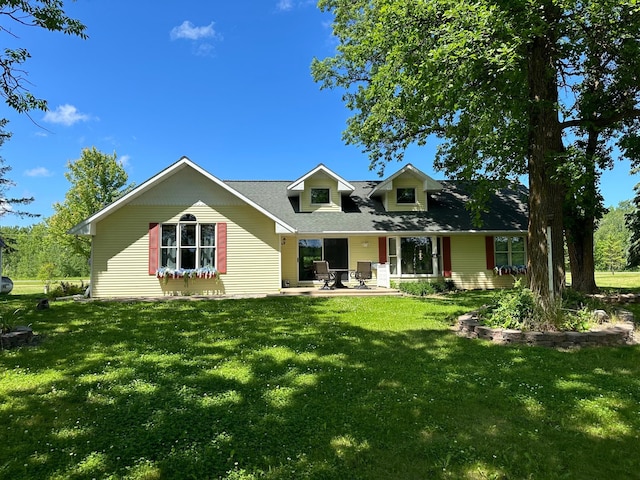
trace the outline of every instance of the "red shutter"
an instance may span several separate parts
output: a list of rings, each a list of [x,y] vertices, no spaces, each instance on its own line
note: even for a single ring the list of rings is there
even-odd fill
[[[149,223],[149,264],[148,271],[149,275],[155,275],[158,268],[159,256],[159,230],[160,228],[158,223]]]
[[[442,245],[443,253],[442,251],[443,258],[442,256],[443,266],[443,275],[445,278],[449,278],[452,276],[451,257],[451,244],[450,237],[442,237]]]
[[[384,264],[387,262],[387,238],[385,237],[379,237],[378,239],[379,257],[379,263]]]
[[[227,273],[227,223],[217,223],[217,240],[216,253],[217,251],[216,268],[218,273],[225,274]]]
[[[494,241],[494,236],[485,236],[486,264],[487,270],[492,270],[495,266]]]

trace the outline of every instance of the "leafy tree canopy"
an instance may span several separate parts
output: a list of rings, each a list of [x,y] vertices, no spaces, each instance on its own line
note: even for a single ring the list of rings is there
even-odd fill
[[[474,0],[320,0],[319,7],[334,14],[333,31],[338,41],[336,56],[312,62],[312,74],[324,88],[342,88],[347,107],[354,112],[343,135],[347,143],[361,145],[370,156],[372,168],[382,168],[390,160],[401,159],[409,144],[425,145],[434,135],[440,141],[434,165],[453,177],[478,180],[478,202],[469,206],[479,209],[490,192],[523,174],[528,174],[530,195],[529,255],[531,287],[548,303],[545,229],[548,221],[553,222],[553,292],[561,287],[563,213],[562,205],[568,185],[583,168],[563,169],[577,154],[566,150],[567,135],[584,142],[589,140],[618,139],[633,136],[638,126],[640,90],[640,7],[636,0],[518,0],[500,1]],[[607,164],[607,157],[597,159],[591,150],[588,161]]]
[[[128,176],[121,163],[117,162],[117,157],[115,153],[111,155],[105,154],[92,147],[83,150],[80,158],[68,163],[68,172],[64,173],[71,186],[65,195],[65,202],[53,204],[55,213],[48,221],[49,226],[54,234],[63,242],[69,244],[75,252],[82,254],[88,259],[90,252],[90,241],[85,238],[78,238],[65,234],[69,229],[111,203],[126,192],[133,188],[132,184],[127,184]]]
[[[33,197],[13,198],[8,196],[8,190],[15,185],[13,181],[7,178],[7,174],[12,168],[4,163],[4,159],[0,156],[0,218],[7,214],[13,214],[22,217],[36,217],[37,215],[18,209],[15,207],[29,204],[33,201]],[[7,123],[6,119],[0,119],[0,147],[11,137],[11,134],[3,130]]]
[[[85,31],[86,27],[80,22],[67,16],[63,9],[63,0],[0,0],[0,32],[16,37],[10,24],[32,27],[40,27],[50,31],[57,31],[87,39]],[[23,69],[23,64],[32,56],[25,48],[7,49],[0,53],[0,93],[8,106],[20,113],[27,112],[34,109],[47,110],[47,104],[46,100],[36,98],[26,87],[26,73]]]

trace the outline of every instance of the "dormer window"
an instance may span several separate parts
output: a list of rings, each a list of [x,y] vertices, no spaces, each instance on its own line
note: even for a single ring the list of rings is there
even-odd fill
[[[330,204],[330,188],[311,188],[311,204]]]
[[[397,204],[416,204],[416,195],[415,188],[397,188],[396,193],[397,191]]]

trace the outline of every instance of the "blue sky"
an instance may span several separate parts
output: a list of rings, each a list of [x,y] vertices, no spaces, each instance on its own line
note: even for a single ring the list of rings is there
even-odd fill
[[[7,176],[17,184],[9,193],[13,196],[35,196],[28,210],[48,218],[53,212],[52,203],[62,201],[70,185],[64,177],[68,161],[79,158],[83,148],[94,147],[108,154],[116,152],[132,181],[139,184],[185,155],[220,179],[295,179],[322,163],[348,180],[378,179],[376,172],[369,170],[369,158],[357,147],[344,145],[341,135],[350,112],[345,108],[340,91],[321,90],[309,74],[312,57],[323,58],[334,54],[335,42],[331,37],[330,16],[319,11],[312,0],[265,0],[226,2],[184,0],[177,2],[79,0],[65,3],[67,13],[87,25],[88,40],[12,24],[15,39],[3,34],[4,47],[26,47],[32,56],[25,66],[33,94],[49,101],[50,112],[32,112],[33,121],[4,107],[1,116],[10,119],[7,129],[14,136],[0,148],[0,154],[12,169]],[[628,163],[621,162],[603,177],[602,190],[608,207],[633,198],[633,187],[640,179],[630,175]],[[433,146],[410,150],[405,159],[436,179],[444,179],[443,174],[432,170]],[[24,225],[39,221],[6,215],[0,219],[2,225]],[[404,165],[396,163],[386,167],[389,175]]]

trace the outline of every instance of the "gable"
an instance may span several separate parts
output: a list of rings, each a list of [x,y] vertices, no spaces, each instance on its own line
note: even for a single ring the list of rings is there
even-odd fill
[[[162,180],[156,184],[154,188],[146,191],[131,201],[129,205],[173,205],[190,206],[199,202],[211,206],[219,206],[242,205],[246,203],[223,187],[214,183],[198,171],[191,169],[182,169],[173,175]]]
[[[198,194],[205,198],[213,199],[213,204],[220,205],[222,201],[234,202],[238,201],[237,205],[247,204],[275,222],[276,233],[294,233],[293,228],[249,198],[229,186],[183,156],[179,161],[170,166],[98,212],[71,228],[68,233],[76,235],[95,235],[96,223],[107,217],[121,208],[134,202],[164,202],[159,205],[177,205],[206,204]],[[182,172],[196,182],[193,186],[185,182],[185,177],[178,177],[176,181],[172,181],[173,177],[181,174]],[[164,192],[161,187],[166,181]],[[187,203],[174,203],[179,201]],[[152,205],[157,203],[146,203]]]
[[[428,194],[433,193],[437,193],[443,190],[443,185],[439,182],[433,179],[412,165],[408,164],[380,183],[368,194],[368,198],[377,197],[381,198],[386,210],[399,212],[402,211],[424,211],[428,210]]]

